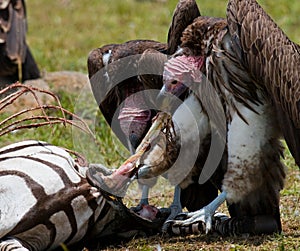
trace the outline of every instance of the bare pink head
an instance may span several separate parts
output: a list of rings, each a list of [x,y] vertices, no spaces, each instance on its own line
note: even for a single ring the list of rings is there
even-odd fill
[[[200,56],[190,56],[183,55],[174,57],[167,61],[165,64],[163,75],[163,79],[164,85],[162,91],[172,94],[178,97],[189,87],[192,83],[201,81],[201,69],[204,64],[204,57]]]

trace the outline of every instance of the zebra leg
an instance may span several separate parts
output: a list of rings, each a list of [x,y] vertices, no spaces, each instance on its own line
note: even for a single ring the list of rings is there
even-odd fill
[[[25,248],[22,244],[21,242],[14,238],[9,238],[0,242],[0,251],[8,251],[12,250],[17,251],[29,251],[29,249]]]
[[[184,236],[182,235],[197,234],[205,234],[206,232],[206,226],[204,218],[204,214],[202,219],[198,218],[198,220],[186,225],[182,224],[177,225],[171,223],[168,227],[168,233],[172,235],[179,235]],[[222,213],[215,213],[213,217],[212,218],[212,232],[218,231],[216,232],[220,233],[217,228],[216,230],[216,225],[220,226],[223,222],[227,221],[229,218],[228,216]],[[180,214],[174,219],[179,220],[184,220],[187,216],[183,214]]]
[[[215,220],[214,230],[223,236],[230,236],[248,234],[253,235],[268,234],[272,234],[280,231],[280,226],[278,226],[276,219],[270,215],[260,215],[256,216],[248,217],[250,216],[228,218],[224,220]]]
[[[230,218],[224,214],[220,213],[216,213],[213,218],[212,223],[212,232],[220,234],[222,236],[229,236],[252,235],[271,234],[280,232],[280,226],[279,226],[276,218],[270,215],[247,216],[239,217],[234,217]],[[187,225],[172,225],[168,228],[169,233],[177,235],[198,234],[205,234],[205,229],[206,229],[204,221],[199,220],[199,222],[195,221],[191,224]]]

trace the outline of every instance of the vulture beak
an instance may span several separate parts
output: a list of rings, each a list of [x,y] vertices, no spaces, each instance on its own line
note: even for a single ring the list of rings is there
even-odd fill
[[[173,98],[172,97],[173,95],[166,91],[165,86],[163,86],[158,95],[156,99],[157,105],[159,109],[159,110],[169,112],[171,110],[172,102]]]
[[[127,140],[128,147],[131,155],[133,155],[135,152],[136,147],[137,149],[139,139],[136,134],[132,133],[129,136],[129,138]]]
[[[175,92],[171,92],[168,90],[166,90],[165,84],[160,91],[156,98],[157,106],[160,111],[168,113],[173,113],[182,102],[178,97],[183,94],[186,90],[187,89],[184,85],[184,88],[180,88],[180,90]]]

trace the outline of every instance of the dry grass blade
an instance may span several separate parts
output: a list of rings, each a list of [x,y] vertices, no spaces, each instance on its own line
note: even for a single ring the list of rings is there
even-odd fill
[[[24,85],[18,82],[14,83],[1,90],[0,91],[0,95],[4,95],[10,91],[16,89],[18,89],[16,91],[8,95],[1,100],[0,101],[0,111],[4,109],[7,106],[11,104],[15,101],[21,96],[26,93],[29,92],[33,95],[34,98],[37,103],[38,107],[41,107],[41,110],[45,116],[47,116],[44,110],[39,99],[36,94],[36,92],[44,93],[48,95],[53,97],[56,102],[58,103],[59,107],[62,107],[59,98],[53,93],[52,92],[28,85]],[[65,114],[61,109],[63,117],[65,118]]]
[[[40,107],[29,108],[16,113],[8,117],[0,122],[0,136],[1,136],[12,131],[20,129],[37,127],[52,124],[63,123],[64,125],[68,124],[73,126],[89,134],[95,139],[94,135],[86,123],[79,117],[75,114],[65,109],[60,106],[52,105],[44,105]],[[28,117],[23,118],[18,120],[13,120],[22,115],[33,111],[42,110],[45,112],[47,109],[51,109],[63,111],[64,117],[51,116],[45,115],[40,115]],[[39,120],[46,120],[46,122],[38,123],[34,123],[22,125],[23,122],[30,121],[36,121]],[[66,114],[71,116],[76,119],[76,121],[67,119],[65,117]],[[77,124],[77,121],[80,122],[80,125]],[[4,125],[9,122],[10,124]]]
[[[36,107],[27,108],[13,114],[8,117],[0,122],[0,136],[2,136],[13,131],[23,129],[35,128],[47,125],[52,125],[61,123],[65,126],[68,124],[77,128],[86,133],[90,134],[95,141],[95,136],[92,132],[87,124],[80,118],[75,114],[63,108],[59,99],[55,94],[49,91],[45,90],[35,87],[21,84],[17,82],[1,90],[0,91],[0,95],[4,96],[7,92],[8,95],[0,100],[0,111],[4,110],[4,108],[8,106],[13,104],[17,99],[26,93],[31,93],[36,101],[37,105]],[[57,105],[48,104],[44,104],[38,97],[37,93],[43,93],[52,97],[57,104]],[[53,116],[47,115],[47,111],[52,110],[59,111],[61,115],[57,115]],[[32,115],[32,113],[37,111],[41,111],[43,115]],[[74,119],[67,119],[66,115],[73,118]],[[9,92],[13,90],[17,90],[10,94]]]

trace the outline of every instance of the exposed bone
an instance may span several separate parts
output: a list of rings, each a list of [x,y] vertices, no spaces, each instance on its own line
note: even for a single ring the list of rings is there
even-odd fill
[[[128,158],[117,170],[110,175],[106,176],[102,173],[95,170],[90,172],[89,177],[96,186],[100,189],[119,196],[123,196],[127,189],[130,182],[137,176],[135,176],[140,166],[140,162],[143,156],[151,147],[151,143],[161,136],[161,132],[167,135],[168,140],[172,140],[172,135],[174,134],[174,130],[170,129],[173,127],[171,116],[169,113],[161,112],[153,119],[153,123],[151,127],[146,135],[136,150],[136,153]],[[171,132],[172,130],[173,134]]]

